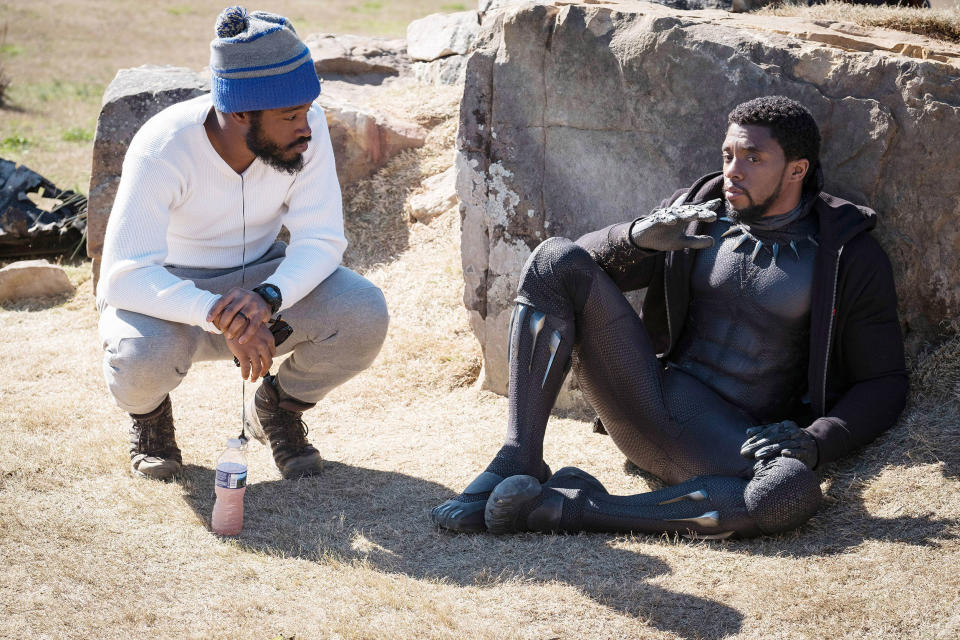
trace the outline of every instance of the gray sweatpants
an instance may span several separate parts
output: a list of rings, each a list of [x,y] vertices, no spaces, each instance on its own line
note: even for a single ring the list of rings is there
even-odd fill
[[[379,352],[387,331],[388,314],[383,293],[365,278],[341,266],[304,298],[280,314],[295,331],[277,350],[277,356],[292,352],[279,368],[276,380],[284,392],[303,402],[316,403],[331,390],[369,366]],[[233,358],[223,336],[209,333],[198,327],[169,321],[104,305],[100,310],[99,333],[105,355],[103,365],[107,385],[121,410],[136,414],[149,413],[182,381],[193,362]],[[220,294],[241,285],[241,268],[215,269],[167,267],[171,273],[194,282],[200,288]],[[286,244],[278,242],[258,261],[246,267],[243,287],[252,288],[271,275],[283,258]]]

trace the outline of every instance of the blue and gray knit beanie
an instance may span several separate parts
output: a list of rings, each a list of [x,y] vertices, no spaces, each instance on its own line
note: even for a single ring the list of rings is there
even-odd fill
[[[215,29],[216,37],[211,43],[211,91],[214,107],[224,113],[281,108],[310,103],[320,95],[320,85],[309,50],[299,38],[290,22],[282,16],[262,11],[247,12],[243,7],[236,6],[225,9],[218,17]]]

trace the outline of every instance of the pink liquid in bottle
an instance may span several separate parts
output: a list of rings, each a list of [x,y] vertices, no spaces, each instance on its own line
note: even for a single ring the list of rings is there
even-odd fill
[[[215,489],[216,497],[211,520],[211,530],[218,535],[233,536],[239,534],[243,525],[243,501],[246,487],[247,467],[242,442],[238,439],[229,439],[227,448],[220,457],[217,464]]]

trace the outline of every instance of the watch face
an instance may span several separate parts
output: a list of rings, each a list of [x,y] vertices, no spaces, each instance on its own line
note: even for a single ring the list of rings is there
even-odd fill
[[[275,285],[267,284],[256,288],[255,291],[263,297],[266,302],[270,305],[273,311],[275,311],[279,308],[281,301],[281,297],[279,289]]]

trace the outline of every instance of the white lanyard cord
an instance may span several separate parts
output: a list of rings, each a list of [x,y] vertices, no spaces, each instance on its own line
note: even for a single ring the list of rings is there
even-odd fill
[[[241,270],[241,288],[245,288],[245,251],[246,247],[245,234],[245,205],[244,182],[243,176],[241,174],[241,206],[242,228],[242,247]],[[245,413],[246,407],[245,393],[246,385],[246,379],[241,377],[241,433],[239,438],[245,446],[248,440],[245,433],[245,429],[246,417]]]

